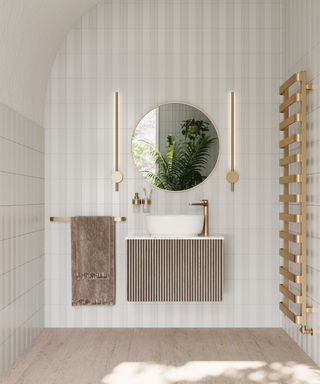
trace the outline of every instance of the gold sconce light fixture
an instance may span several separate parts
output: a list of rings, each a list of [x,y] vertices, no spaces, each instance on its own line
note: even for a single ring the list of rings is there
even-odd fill
[[[123,176],[119,169],[119,92],[115,92],[114,101],[115,109],[114,116],[114,124],[115,128],[114,139],[114,144],[115,148],[114,155],[114,171],[112,174],[112,181],[114,182],[115,186],[115,191],[118,192],[119,190],[119,183],[123,180]]]
[[[231,191],[234,192],[234,187],[235,183],[239,180],[239,176],[237,172],[236,173],[234,165],[235,151],[235,142],[234,138],[235,134],[234,135],[235,123],[235,95],[234,91],[231,91],[230,94],[230,141],[231,165],[231,168],[226,177],[227,181],[231,184]]]

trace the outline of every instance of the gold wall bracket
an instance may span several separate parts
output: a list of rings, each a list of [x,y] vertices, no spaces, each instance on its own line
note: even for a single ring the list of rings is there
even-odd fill
[[[307,84],[306,85],[306,90],[309,91],[313,89],[312,85],[313,84],[309,83]]]
[[[279,179],[281,190],[279,200],[283,207],[279,217],[282,226],[280,237],[282,244],[279,255],[284,259],[279,271],[283,281],[279,289],[284,298],[279,306],[284,315],[296,324],[300,325],[300,333],[313,336],[313,329],[307,326],[307,314],[310,313],[310,308],[307,304],[307,91],[312,90],[312,85],[308,84],[306,70],[294,74],[280,86],[279,92],[283,99],[279,107],[279,112],[283,114],[283,120],[279,125],[279,130],[283,134],[279,143],[282,153],[279,164],[282,170],[282,174]],[[299,265],[299,274],[292,273],[290,263]],[[293,194],[289,192],[293,184],[300,193]],[[292,283],[296,286],[297,296],[292,290]],[[291,310],[293,302],[297,308],[295,312]],[[293,85],[295,93],[291,92]],[[299,213],[295,210],[299,206]],[[295,212],[291,211],[294,206]],[[294,109],[290,109],[294,105]]]
[[[114,171],[112,174],[112,181],[114,182],[115,186],[115,191],[118,192],[119,190],[119,184],[123,179],[123,174],[120,172],[119,167],[119,92],[115,92],[115,97],[114,101],[115,105],[115,118],[114,116],[115,124],[115,137],[114,144],[115,148],[114,155]]]
[[[235,112],[234,114],[235,106],[235,95],[234,91],[230,91],[230,120],[231,138],[230,142],[231,162],[231,168],[226,177],[227,181],[231,184],[231,192],[234,192],[234,188],[235,184],[239,179],[239,175],[238,174],[235,170],[234,164],[235,152],[234,135],[235,123],[234,124],[235,118]]]
[[[305,325],[304,325],[299,328],[301,329],[299,329],[302,334],[305,334],[313,336],[313,328],[308,327]]]

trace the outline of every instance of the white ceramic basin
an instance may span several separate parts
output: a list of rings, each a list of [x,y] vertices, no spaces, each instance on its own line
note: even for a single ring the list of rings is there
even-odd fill
[[[203,227],[204,217],[201,215],[147,215],[147,228],[149,232],[152,236],[167,237],[176,237],[195,236],[201,233]]]

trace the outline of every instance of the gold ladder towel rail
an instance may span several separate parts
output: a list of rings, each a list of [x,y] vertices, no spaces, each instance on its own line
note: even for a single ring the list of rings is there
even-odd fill
[[[52,222],[67,223],[71,221],[71,217],[50,217],[50,221]],[[117,222],[122,222],[126,221],[126,217],[119,216],[115,216],[117,217],[114,217],[114,221]]]
[[[313,335],[313,329],[307,326],[307,313],[311,311],[307,304],[307,206],[306,202],[307,192],[307,91],[312,88],[307,82],[307,76],[306,71],[301,71],[291,76],[280,88],[279,93],[284,97],[278,109],[284,116],[278,127],[282,135],[279,145],[282,151],[281,158],[279,164],[283,172],[279,179],[281,190],[279,199],[282,204],[282,211],[279,216],[282,226],[279,236],[283,244],[279,251],[279,255],[284,259],[279,271],[283,279],[279,289],[284,298],[279,305],[280,310],[293,322],[299,325],[301,333]],[[300,191],[297,195],[290,192],[290,186],[300,184]],[[290,268],[290,263],[298,265],[299,274],[294,274]],[[292,292],[292,283],[299,285],[299,294]],[[290,225],[297,225],[300,229],[299,233],[293,233]],[[291,208],[298,205],[300,210],[299,214],[291,212]],[[292,243],[298,248],[299,252],[293,252],[291,247]],[[294,155],[291,150],[293,144],[296,149]],[[291,309],[299,307],[299,314]],[[289,93],[293,89],[292,95]],[[297,166],[292,169],[292,165]]]

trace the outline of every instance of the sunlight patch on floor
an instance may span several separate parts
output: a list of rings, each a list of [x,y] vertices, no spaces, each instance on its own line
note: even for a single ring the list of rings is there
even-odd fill
[[[239,380],[246,380],[245,383],[272,384],[276,384],[280,382],[284,384],[320,384],[320,371],[312,368],[307,365],[290,362],[284,363],[276,362],[269,364],[262,361],[191,361],[180,367],[170,366],[149,362],[124,362],[115,367],[112,373],[103,377],[102,384],[173,384],[183,382],[197,383],[203,380],[212,378],[221,379],[221,384],[224,378],[230,383],[238,383]]]

